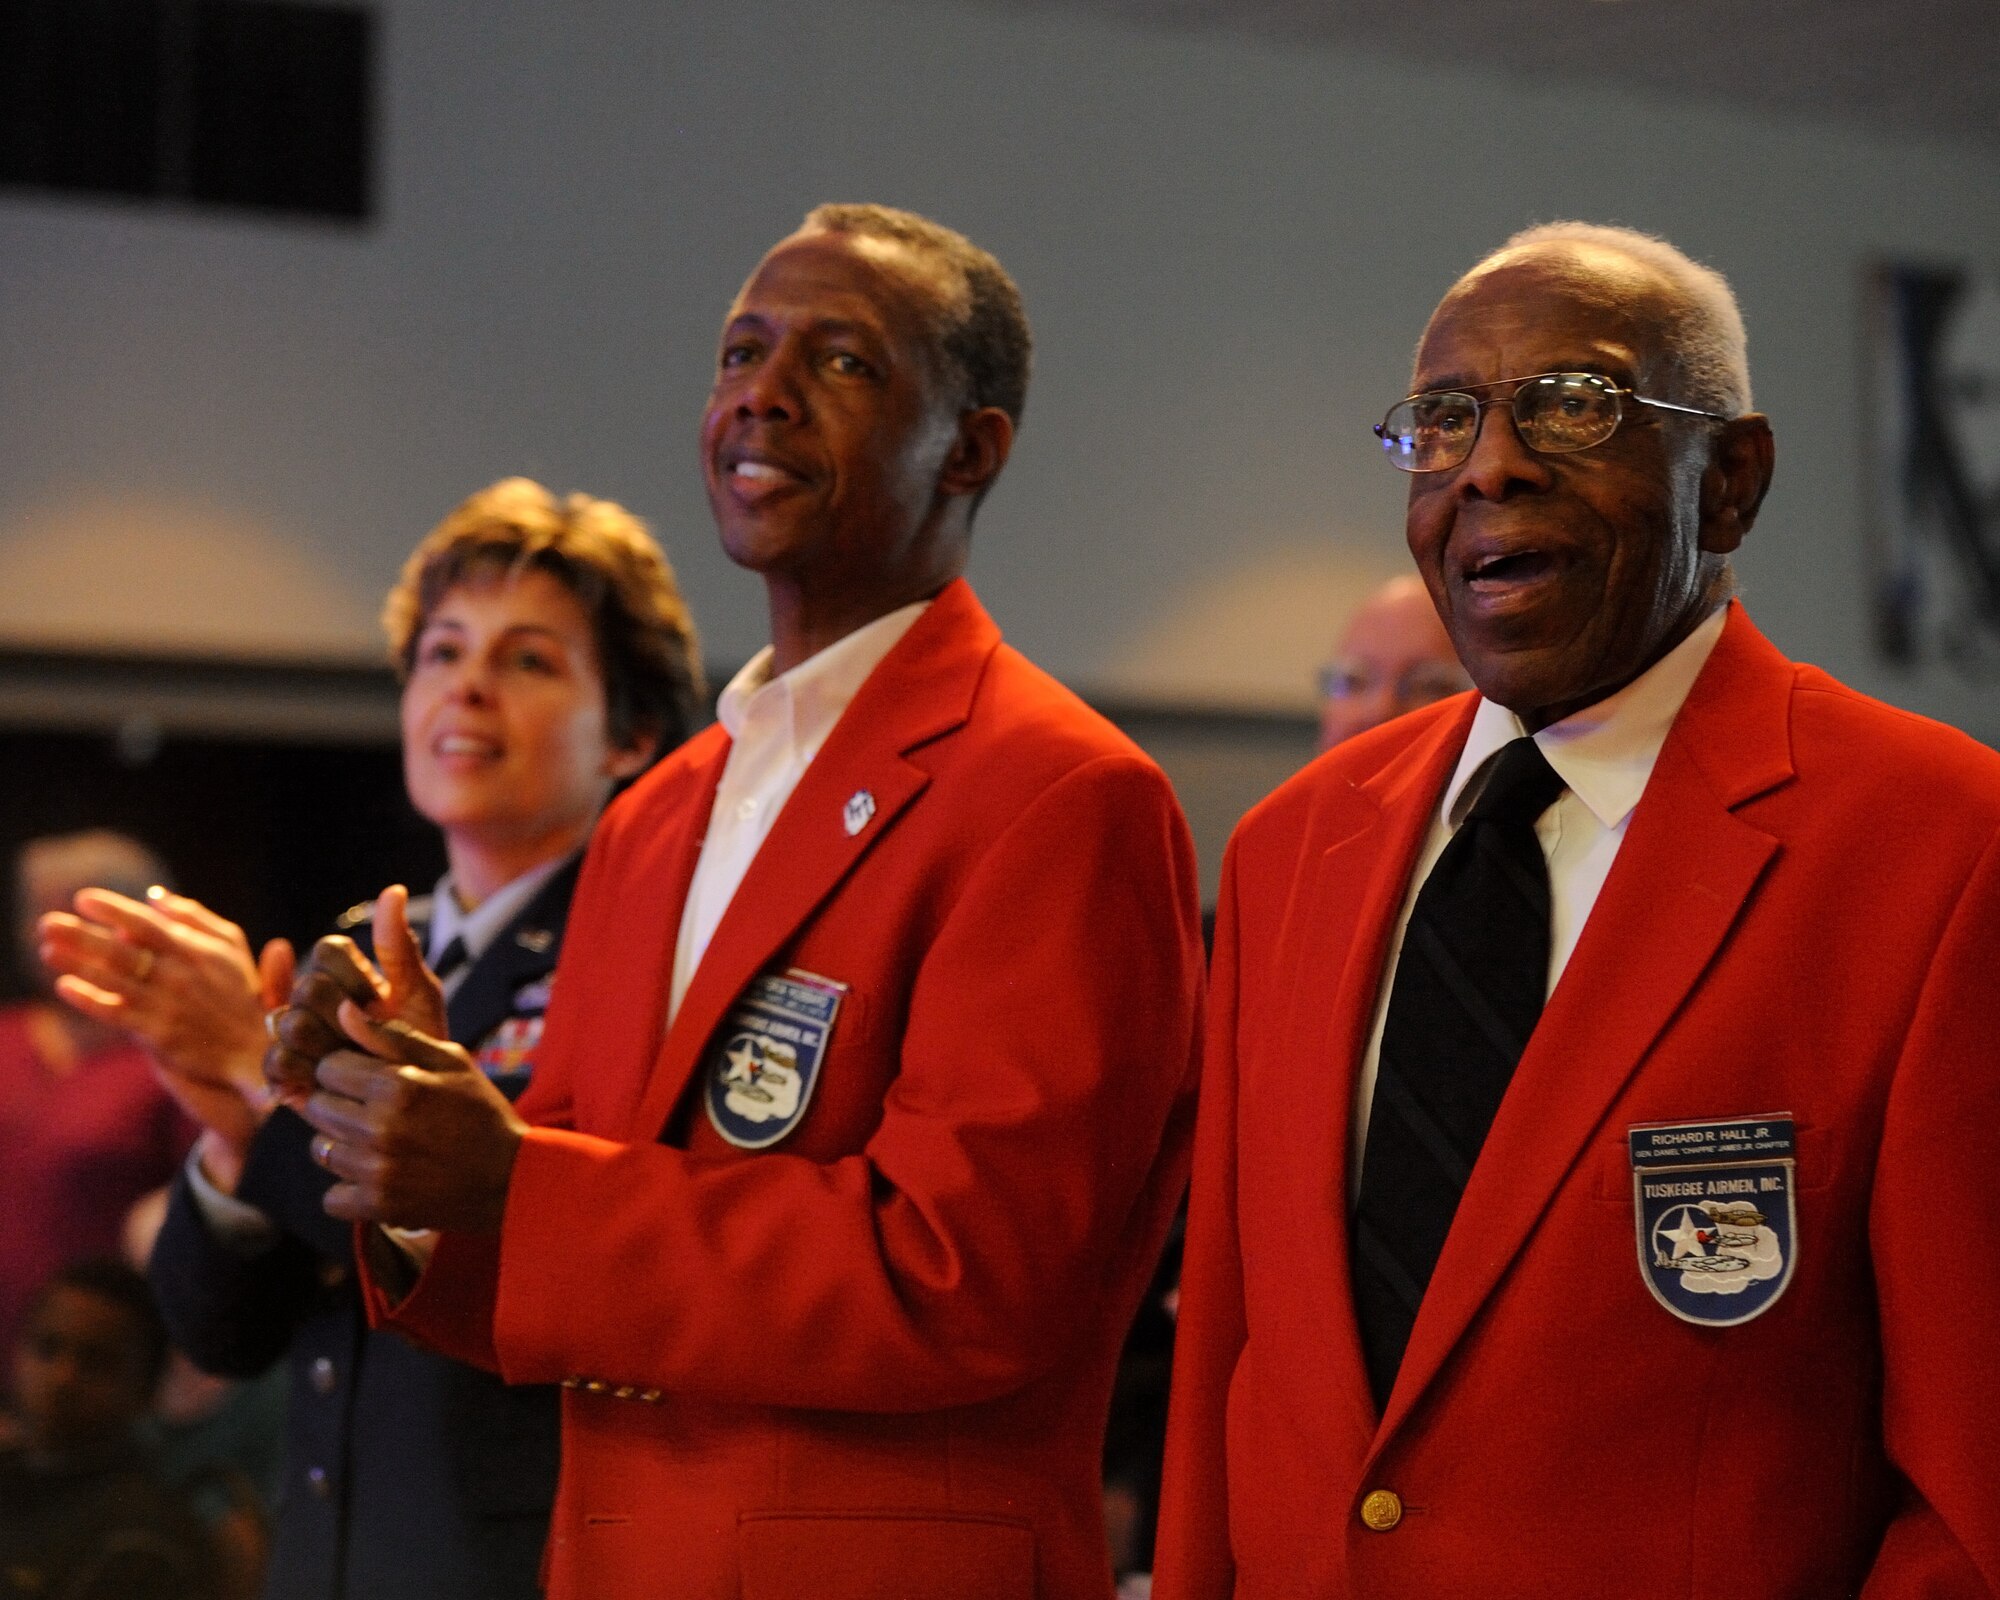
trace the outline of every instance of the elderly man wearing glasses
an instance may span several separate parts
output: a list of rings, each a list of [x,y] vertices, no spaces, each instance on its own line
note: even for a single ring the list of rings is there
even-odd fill
[[[1452,287],[1424,333],[1412,389],[1376,430],[1409,481],[1407,542],[1476,690],[1343,743],[1251,813],[1232,843],[1221,894],[1156,1590],[1168,1600],[1676,1594],[1691,1596],[2000,1595],[2000,1265],[2000,982],[2000,758],[1956,732],[1872,702],[1776,651],[1733,598],[1729,557],[1750,530],[1773,471],[1771,427],[1751,409],[1742,319],[1724,281],[1656,238],[1563,223],[1520,234]]]

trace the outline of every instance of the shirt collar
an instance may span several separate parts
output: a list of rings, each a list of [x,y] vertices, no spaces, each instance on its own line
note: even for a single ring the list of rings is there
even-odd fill
[[[1536,743],[1565,784],[1605,829],[1617,828],[1638,804],[1672,724],[1722,632],[1728,609],[1722,606],[1650,668],[1619,691],[1536,733]],[[1527,731],[1513,712],[1482,697],[1458,763],[1443,796],[1442,815],[1454,829],[1476,796],[1472,783],[1494,754]]]
[[[461,910],[449,871],[437,883],[432,902],[432,914],[426,938],[426,956],[433,964],[456,936],[464,942],[468,963],[478,960],[546,882],[573,857],[567,854],[526,871],[487,897],[472,911]]]
[[[883,615],[819,651],[780,676],[771,677],[772,647],[766,646],[735,675],[719,697],[716,715],[733,741],[740,738],[754,702],[761,708],[768,698],[786,713],[793,742],[807,760],[817,751],[867,678],[933,602],[925,599]]]

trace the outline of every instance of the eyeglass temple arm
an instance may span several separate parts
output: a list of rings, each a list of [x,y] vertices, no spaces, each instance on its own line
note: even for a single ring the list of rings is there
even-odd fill
[[[1712,420],[1723,421],[1731,420],[1726,415],[1707,410],[1653,399],[1628,391],[1631,399],[1637,403],[1658,409],[1698,416]]]

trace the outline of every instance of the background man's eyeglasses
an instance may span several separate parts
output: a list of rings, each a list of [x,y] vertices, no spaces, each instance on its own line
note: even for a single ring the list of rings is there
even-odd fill
[[[1382,442],[1391,464],[1408,473],[1444,471],[1460,465],[1472,453],[1486,407],[1509,403],[1517,434],[1536,453],[1557,454],[1588,449],[1612,437],[1623,419],[1623,401],[1716,421],[1729,420],[1720,414],[1645,397],[1599,374],[1573,372],[1541,374],[1413,395],[1395,405],[1373,431]],[[1503,387],[1516,384],[1511,395],[1482,399],[1473,391]]]
[[[1471,685],[1463,671],[1445,663],[1424,662],[1411,665],[1391,681],[1369,662],[1357,660],[1332,660],[1319,668],[1316,675],[1317,687],[1322,699],[1347,700],[1370,694],[1385,686],[1391,687],[1396,703],[1413,709],[1461,692]]]

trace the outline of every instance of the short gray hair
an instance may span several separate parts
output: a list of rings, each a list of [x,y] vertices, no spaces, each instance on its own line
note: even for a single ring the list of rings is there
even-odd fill
[[[1519,231],[1478,263],[1467,277],[1508,255],[1549,245],[1579,244],[1616,252],[1656,271],[1672,285],[1679,303],[1662,334],[1665,352],[1682,389],[1674,399],[1734,417],[1750,410],[1752,402],[1745,327],[1737,299],[1722,273],[1698,262],[1665,239],[1628,227],[1565,220],[1539,224]]]

